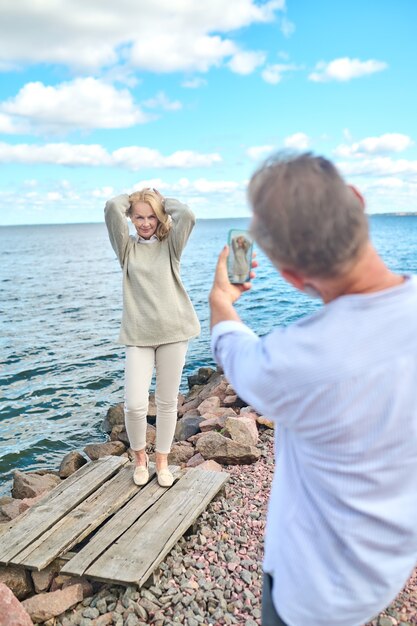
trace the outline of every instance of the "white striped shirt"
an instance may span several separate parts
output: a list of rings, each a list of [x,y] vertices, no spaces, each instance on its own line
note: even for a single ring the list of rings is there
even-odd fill
[[[399,286],[372,294],[342,296],[324,306],[319,312],[285,328],[279,328],[261,339],[242,323],[230,321],[218,323],[212,330],[212,347],[215,357],[238,394],[258,411],[276,422],[276,468],[270,498],[266,531],[264,569],[274,577],[273,599],[278,613],[289,626],[360,626],[389,604],[401,589],[417,561],[417,277],[411,277]]]

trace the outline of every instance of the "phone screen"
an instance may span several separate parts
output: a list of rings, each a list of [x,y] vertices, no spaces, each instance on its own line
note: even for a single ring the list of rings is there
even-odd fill
[[[250,233],[246,230],[233,229],[229,231],[228,242],[229,249],[228,266],[228,276],[231,283],[240,284],[250,280],[250,272],[252,259],[253,243],[253,239]]]

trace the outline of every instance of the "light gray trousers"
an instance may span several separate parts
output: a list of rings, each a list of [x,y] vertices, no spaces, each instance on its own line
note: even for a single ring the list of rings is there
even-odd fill
[[[177,398],[188,345],[188,341],[184,341],[151,347],[126,346],[125,383],[125,419],[126,429],[132,449],[137,451],[146,448],[146,437],[147,415],[149,399],[149,389],[152,379],[154,368],[156,368],[156,380],[155,399],[157,408],[156,429],[156,451],[165,454],[170,452],[177,420]]]

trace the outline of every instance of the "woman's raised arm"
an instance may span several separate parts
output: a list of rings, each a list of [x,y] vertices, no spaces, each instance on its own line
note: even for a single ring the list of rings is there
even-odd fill
[[[106,202],[104,211],[105,215],[105,220],[111,244],[116,254],[121,266],[123,267],[125,257],[129,241],[129,231],[126,212],[130,205],[128,194],[122,194]]]
[[[179,259],[184,248],[192,231],[196,221],[195,215],[187,205],[183,204],[177,200],[172,198],[166,198],[164,202],[164,206],[166,213],[170,215],[172,219],[172,229],[170,235],[170,237],[175,255]]]

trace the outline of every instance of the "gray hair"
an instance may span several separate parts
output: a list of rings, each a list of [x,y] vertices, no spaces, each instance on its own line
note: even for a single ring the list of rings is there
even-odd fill
[[[346,184],[334,165],[327,159],[307,153],[295,156],[281,153],[270,158],[255,172],[251,179],[248,192],[254,215],[251,227],[254,238],[275,265],[302,271],[308,276],[325,277],[338,276],[357,257],[368,240],[368,223],[360,197]]]

